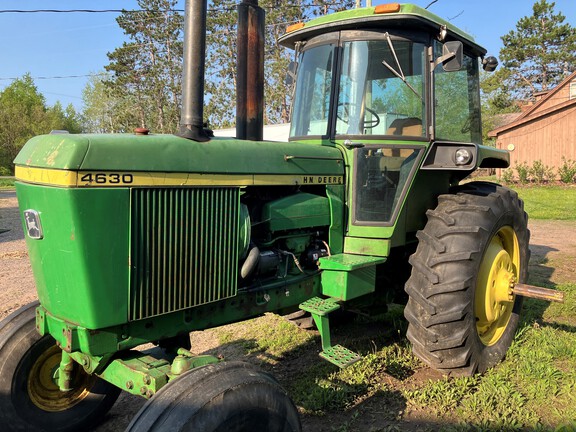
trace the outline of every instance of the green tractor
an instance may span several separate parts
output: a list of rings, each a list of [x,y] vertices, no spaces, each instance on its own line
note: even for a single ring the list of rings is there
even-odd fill
[[[49,134],[31,139],[15,160],[19,205],[39,300],[13,313],[0,324],[0,423],[12,431],[81,431],[102,419],[122,390],[149,399],[128,427],[129,431],[191,430],[206,431],[299,431],[301,426],[296,407],[273,377],[248,364],[191,354],[189,333],[273,312],[288,314],[301,310],[311,315],[321,336],[321,357],[343,368],[361,356],[330,341],[330,314],[337,310],[365,310],[404,300],[410,342],[416,355],[432,368],[454,376],[481,373],[503,359],[516,331],[523,294],[553,299],[554,293],[526,285],[529,235],[523,204],[514,191],[488,182],[459,183],[478,168],[505,168],[510,164],[507,152],[481,145],[479,66],[494,70],[496,63],[470,36],[419,6],[395,3],[340,12],[290,27],[279,43],[295,50],[295,84],[290,139],[287,143],[261,141],[262,79],[248,71],[261,71],[261,48],[249,50],[256,63],[239,71],[245,83],[254,80],[260,87],[239,89],[238,138],[214,138],[204,128],[202,106],[206,1],[186,4],[185,60],[181,134],[160,136],[139,128],[134,134],[100,135]],[[240,5],[240,15],[258,23],[238,33],[262,36],[262,11],[254,0]],[[167,355],[158,357],[133,349],[148,342],[159,345]]]

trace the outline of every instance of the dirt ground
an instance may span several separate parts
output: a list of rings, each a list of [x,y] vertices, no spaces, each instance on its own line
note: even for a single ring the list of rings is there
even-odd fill
[[[0,191],[0,320],[5,317],[14,310],[34,300],[36,295],[19,215],[15,191]],[[531,283],[563,283],[576,281],[576,223],[559,221],[530,221],[529,226],[531,233],[531,258],[530,265]],[[123,394],[107,416],[104,424],[94,430],[101,432],[109,432],[123,430],[145,401],[137,396]],[[350,414],[342,414],[340,419],[311,417],[303,416],[303,426],[305,431],[329,431],[345,422]],[[193,352],[198,353],[213,352],[218,349],[218,339],[212,331],[192,333]],[[403,417],[411,425],[399,426],[403,429],[419,430],[419,423],[429,428],[434,426],[426,419],[425,413],[411,412],[409,418]],[[373,419],[379,416],[379,406],[386,402],[385,398],[376,400],[367,400],[365,410]],[[289,377],[288,369],[297,369],[297,361],[290,360],[291,364],[280,366],[277,371],[272,371],[281,382]],[[414,380],[426,380],[435,376],[433,371],[423,368],[409,379]],[[318,361],[315,353],[305,354],[299,361]],[[399,413],[404,407],[388,406],[387,412],[395,410]],[[378,428],[384,428],[387,424],[379,422]],[[366,418],[364,424],[370,424],[370,419]],[[393,380],[390,376],[382,380]]]

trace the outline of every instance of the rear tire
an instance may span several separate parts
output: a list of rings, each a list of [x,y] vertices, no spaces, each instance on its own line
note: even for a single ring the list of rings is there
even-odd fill
[[[72,388],[69,392],[61,392],[53,378],[55,372],[60,363],[61,351],[50,336],[40,336],[35,327],[35,312],[38,302],[34,302],[17,310],[0,323],[0,422],[2,430],[19,431],[39,431],[56,432],[85,430],[100,422],[119,396],[121,390],[95,376],[86,374],[79,365],[74,364]]]
[[[244,432],[262,431],[271,432],[299,432],[301,428],[299,416],[296,407],[274,378],[251,365],[240,362],[225,362],[192,369],[162,388],[142,407],[125,432],[165,431]]]
[[[407,335],[413,346],[413,353],[432,368],[451,375],[471,375],[478,372],[482,373],[502,360],[511,344],[518,325],[522,296],[510,296],[510,286],[517,282],[526,282],[529,256],[529,231],[527,227],[527,216],[523,209],[523,203],[513,191],[492,183],[474,182],[456,188],[453,194],[440,196],[437,208],[427,212],[428,221],[424,229],[418,232],[419,246],[410,259],[413,269],[405,288],[410,298],[404,312],[409,323]]]

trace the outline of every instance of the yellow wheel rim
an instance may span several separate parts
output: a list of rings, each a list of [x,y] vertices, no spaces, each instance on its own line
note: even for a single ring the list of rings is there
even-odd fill
[[[32,366],[28,375],[27,386],[29,396],[32,402],[39,408],[45,411],[52,412],[64,411],[71,408],[83,400],[90,394],[90,390],[96,381],[96,377],[86,373],[75,363],[72,384],[72,390],[65,392],[60,391],[57,378],[61,357],[61,350],[55,345],[42,353]]]
[[[474,308],[476,319],[477,332],[483,344],[489,346],[496,344],[503,335],[512,314],[515,297],[512,290],[518,279],[520,268],[520,252],[518,240],[513,228],[507,226],[502,228],[493,236],[481,261],[476,287]]]

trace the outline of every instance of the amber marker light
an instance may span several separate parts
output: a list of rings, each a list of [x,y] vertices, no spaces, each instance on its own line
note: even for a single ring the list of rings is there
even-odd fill
[[[386,4],[383,4],[376,6],[374,10],[374,14],[378,14],[395,13],[400,11],[401,5],[398,3],[390,3]]]
[[[287,33],[303,28],[305,25],[305,23],[301,22],[290,25],[286,29],[286,33]]]

